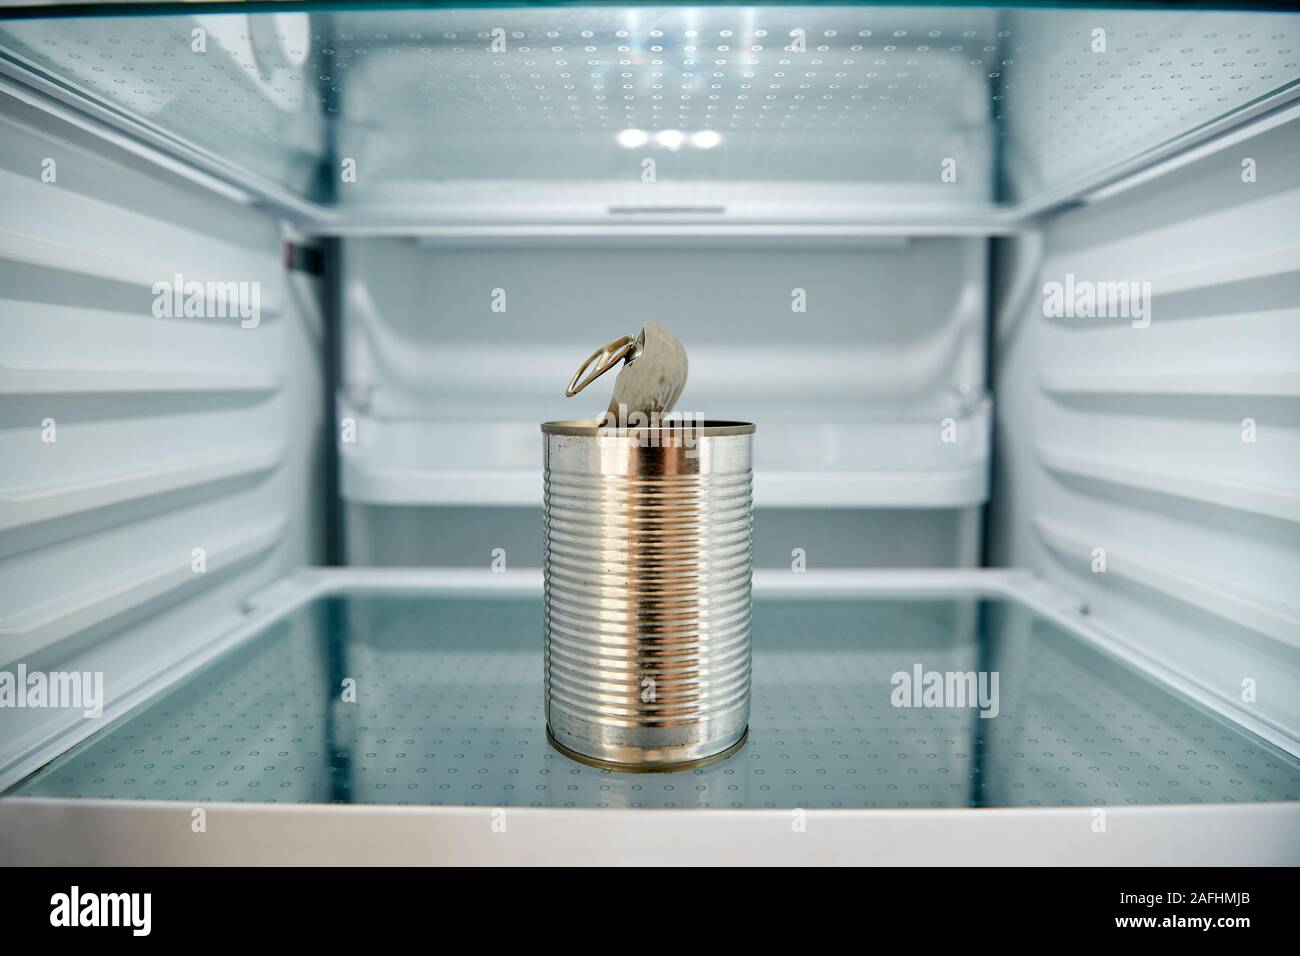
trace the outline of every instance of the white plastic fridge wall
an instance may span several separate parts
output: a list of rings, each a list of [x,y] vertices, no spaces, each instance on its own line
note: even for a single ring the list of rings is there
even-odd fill
[[[296,567],[323,560],[319,469],[323,430],[318,283],[284,271],[277,225],[264,214],[195,188],[13,98],[0,94],[0,670],[103,672],[105,696],[116,699],[237,624],[248,595]],[[217,280],[259,284],[260,319],[156,317],[154,283],[174,284],[178,274],[187,282]],[[74,720],[65,708],[0,708],[0,773],[13,758]]]
[[[801,562],[810,568],[971,567],[979,566],[982,516],[979,506],[962,508],[900,509],[831,509],[763,508],[755,512],[753,559],[756,568],[792,568],[798,548]],[[539,507],[415,507],[348,503],[345,512],[348,564],[359,566],[400,567],[481,567],[504,564],[509,567],[540,567],[542,563],[542,515]]]
[[[761,566],[789,566],[793,549],[801,548],[810,566],[974,566],[980,549],[979,509],[987,495],[989,407],[984,395],[986,238],[902,238],[839,240],[564,239],[559,236],[531,241],[353,239],[345,242],[345,341],[341,412],[356,428],[339,442],[350,563],[381,565],[484,565],[499,548],[518,566],[541,563],[541,421],[598,416],[608,402],[608,378],[573,400],[563,397],[569,375],[594,348],[653,319],[669,326],[687,347],[692,370],[678,409],[713,419],[758,422],[755,450],[756,562]]]
[[[1048,221],[1042,231],[1021,237],[1003,262],[995,330],[994,388],[998,397],[997,463],[990,522],[993,563],[1029,567],[1087,596],[1094,619],[1223,700],[1241,705],[1294,735],[1300,725],[1300,330],[1300,121],[1290,121],[1158,179]],[[1148,323],[1124,318],[1044,318],[1044,285],[1071,276],[1080,282],[1150,282]]]

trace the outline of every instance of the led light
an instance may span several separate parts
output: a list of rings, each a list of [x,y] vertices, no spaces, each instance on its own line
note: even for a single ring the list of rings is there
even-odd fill
[[[675,150],[679,149],[685,140],[685,135],[679,131],[675,130],[665,130],[660,132],[656,136],[656,141],[662,146],[671,150]]]
[[[644,131],[636,129],[625,129],[619,133],[617,138],[618,142],[622,147],[631,149],[643,146],[648,140],[648,136]]]
[[[693,146],[704,149],[710,149],[720,144],[721,137],[718,132],[711,130],[703,130],[692,135],[691,142]]]

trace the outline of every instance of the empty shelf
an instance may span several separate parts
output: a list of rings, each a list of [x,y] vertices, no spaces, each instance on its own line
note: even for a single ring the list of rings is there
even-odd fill
[[[869,418],[870,409],[858,409],[859,419],[759,422],[755,440],[754,493],[757,507],[958,508],[982,504],[987,498],[990,404],[980,398],[966,404],[955,398],[908,411],[892,410]],[[540,507],[542,494],[542,443],[538,422],[475,422],[372,418],[347,409],[343,414],[356,422],[356,442],[340,442],[342,494],[351,503],[382,506],[512,505]]]
[[[1300,801],[1300,761],[1126,665],[1005,589],[983,587],[994,575],[932,575],[928,589],[889,584],[868,588],[829,575],[822,587],[814,574],[760,579],[754,607],[754,679],[750,739],[741,751],[716,765],[685,772],[645,776],[598,770],[570,761],[547,746],[543,721],[540,581],[484,573],[425,584],[401,574],[330,575],[221,656],[200,666],[10,790],[10,796],[286,803],[402,804],[463,807],[824,809],[883,808],[1068,807]],[[895,674],[925,671],[999,674],[991,706],[897,706]],[[340,700],[343,679],[355,680],[357,703]]]

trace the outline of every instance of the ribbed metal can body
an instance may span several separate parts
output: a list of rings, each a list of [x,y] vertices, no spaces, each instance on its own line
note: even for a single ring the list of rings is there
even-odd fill
[[[598,764],[636,770],[677,769],[721,756],[744,741],[749,717],[752,548],[752,424],[707,422],[689,428],[596,429],[591,421],[545,423],[544,556],[545,604],[545,704],[549,735],[569,754]]]

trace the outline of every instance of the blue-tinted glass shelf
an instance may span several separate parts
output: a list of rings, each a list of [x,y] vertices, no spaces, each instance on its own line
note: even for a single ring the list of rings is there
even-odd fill
[[[749,743],[734,756],[710,767],[680,773],[641,775],[596,770],[571,761],[547,746],[542,710],[541,595],[340,589],[302,604],[67,752],[10,790],[10,796],[298,803],[349,803],[497,807],[766,808],[903,808],[1104,806],[1300,801],[1300,761],[1133,669],[1015,599],[983,596],[878,597],[835,591],[764,597],[761,587],[755,603],[753,707]],[[900,708],[893,706],[891,676],[920,664],[924,670],[998,672],[998,716],[982,719],[974,708]],[[342,687],[355,680],[357,702],[343,702]]]
[[[0,12],[0,74],[275,206],[315,230],[395,231],[468,223],[623,222],[647,212],[729,223],[910,224],[989,229],[1036,214],[1145,168],[1295,98],[1300,77],[1295,51],[1300,19],[1278,11],[1078,8],[980,4],[607,5],[359,4],[354,8],[285,3],[269,8],[117,4],[106,10]],[[644,158],[659,164],[653,184],[640,180]]]

